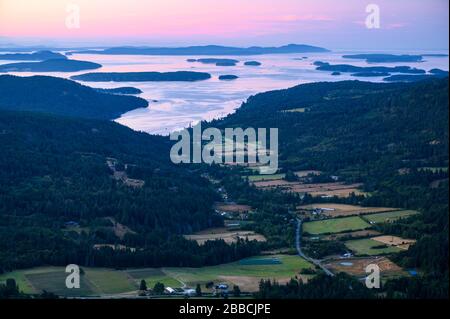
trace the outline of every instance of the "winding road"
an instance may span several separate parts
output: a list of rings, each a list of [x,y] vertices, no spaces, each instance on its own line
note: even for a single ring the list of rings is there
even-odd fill
[[[320,260],[314,259],[307,256],[303,253],[301,246],[301,241],[302,225],[302,221],[301,219],[297,219],[296,240],[296,248],[299,256],[317,266],[323,270],[326,274],[330,276],[334,276],[334,274],[328,269],[324,266]]]

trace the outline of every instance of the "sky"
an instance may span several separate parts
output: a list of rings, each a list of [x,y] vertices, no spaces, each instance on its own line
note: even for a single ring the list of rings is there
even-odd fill
[[[320,46],[332,49],[410,50],[448,50],[449,24],[449,0],[224,0],[0,0],[0,45],[88,46],[142,45],[153,46],[168,46],[214,44],[242,46],[263,45],[282,45],[290,43],[300,43]],[[379,7],[379,28],[368,28],[366,24],[367,15],[366,9],[371,3]]]

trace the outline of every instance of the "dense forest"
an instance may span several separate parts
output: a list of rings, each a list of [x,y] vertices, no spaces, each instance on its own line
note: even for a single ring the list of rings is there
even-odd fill
[[[108,94],[66,79],[44,76],[20,77],[8,75],[0,75],[0,110],[29,111],[54,114],[58,115],[109,120],[117,118],[122,114],[131,110],[148,106],[148,101],[137,97]]]
[[[196,243],[184,240],[180,235],[221,224],[221,219],[213,213],[212,207],[217,195],[208,182],[194,171],[173,165],[168,158],[170,145],[167,139],[136,132],[112,122],[74,119],[28,113],[0,111],[0,140],[2,147],[0,162],[0,262],[3,271],[46,264],[61,265],[76,263],[83,265],[119,267],[142,266],[197,266],[227,262],[257,253],[261,247],[253,243],[241,242],[229,247],[222,241],[199,247]],[[117,180],[107,163],[112,157],[116,163],[116,170],[142,182],[139,186],[127,185],[127,179]],[[103,244],[123,245],[124,249],[94,249],[93,246]]]

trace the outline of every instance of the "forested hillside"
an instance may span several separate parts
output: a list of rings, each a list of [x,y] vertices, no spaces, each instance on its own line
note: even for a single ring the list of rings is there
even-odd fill
[[[422,214],[393,223],[381,225],[379,229],[385,233],[419,240],[412,248],[395,256],[395,261],[404,267],[418,268],[422,271],[419,278],[397,280],[389,282],[389,290],[401,291],[410,298],[448,296],[448,230],[448,187],[448,124],[449,112],[447,79],[426,81],[414,84],[379,84],[351,81],[332,83],[318,83],[302,85],[286,90],[267,92],[252,97],[235,113],[222,120],[213,122],[211,126],[228,127],[279,127],[280,157],[280,166],[283,171],[293,171],[305,169],[320,170],[327,176],[337,176],[344,182],[361,182],[366,196],[341,200],[343,202],[371,206],[400,207],[419,210]],[[242,190],[234,188],[234,193],[246,194]],[[304,197],[303,203],[311,202],[312,198]],[[247,196],[247,202],[251,204],[251,197]],[[319,202],[327,199],[314,199]]]
[[[81,265],[119,267],[142,266],[199,266],[230,261],[256,253],[259,248],[251,244],[239,243],[229,247],[223,241],[199,247],[195,242],[187,242],[181,235],[219,224],[220,220],[213,214],[212,208],[216,195],[209,183],[195,172],[173,165],[168,157],[170,146],[167,139],[136,132],[115,123],[92,120],[81,120],[29,113],[0,111],[0,142],[2,149],[0,160],[0,264],[3,271],[46,264],[61,265],[76,263]]]
[[[66,79],[44,76],[20,77],[8,75],[2,75],[0,78],[0,110],[29,111],[55,114],[58,115],[109,120],[117,118],[122,114],[137,108],[147,107],[148,103],[146,100],[132,96],[126,96],[103,93],[91,88]]]

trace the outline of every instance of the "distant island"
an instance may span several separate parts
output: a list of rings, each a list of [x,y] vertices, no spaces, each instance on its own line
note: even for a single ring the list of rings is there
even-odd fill
[[[84,86],[76,82],[60,78],[44,76],[21,77],[9,75],[0,75],[0,109],[7,110],[40,112],[73,117],[111,120],[117,118],[122,114],[137,108],[144,108],[148,106],[148,102],[141,98],[130,96],[102,93],[90,87]]]
[[[58,59],[68,59],[65,55],[46,50],[42,50],[44,51],[39,51],[31,53],[18,53],[4,54],[0,54],[0,60],[4,60],[25,61],[40,61]]]
[[[367,72],[374,73],[372,72],[393,73],[420,74],[425,74],[426,72],[425,70],[414,68],[407,66],[402,66],[388,67],[382,66],[364,67],[356,66],[345,64],[332,65],[329,63],[319,61],[315,61],[313,65],[317,66],[316,70],[323,71],[339,72],[348,73],[355,73],[353,74],[363,73],[367,74]]]
[[[239,78],[238,76],[234,75],[221,75],[220,77],[219,75],[219,80],[234,80]]]
[[[0,65],[0,72],[76,72],[80,71],[97,69],[102,67],[102,65],[96,63],[84,61],[71,60],[67,59],[54,59],[38,62],[22,62],[6,64]]]
[[[217,66],[235,66],[235,65],[240,62],[238,60],[230,59],[209,58],[208,58],[204,58],[200,59],[189,59],[186,61],[191,62],[198,62],[204,64],[214,64]]]
[[[263,64],[257,61],[248,61],[243,64],[246,66],[260,66]]]
[[[351,75],[355,77],[383,77],[390,76],[390,73],[386,72],[379,72],[371,71],[373,72],[368,71],[370,72],[360,72],[352,74]]]
[[[407,62],[423,62],[423,56],[419,55],[404,55],[384,54],[356,54],[352,55],[344,55],[343,58],[350,59],[356,59],[365,60],[369,63],[384,63]]]
[[[71,79],[89,82],[146,82],[169,81],[177,81],[192,82],[196,81],[207,80],[211,78],[211,75],[209,73],[185,71],[178,71],[176,72],[167,72],[163,73],[159,72],[128,72],[118,73],[120,72],[112,73],[88,73],[80,75],[72,76]]]
[[[444,78],[448,77],[448,72],[446,73],[436,74],[432,74],[408,75],[402,74],[394,75],[384,78],[383,81],[388,82],[416,82],[426,80]]]
[[[311,53],[330,52],[327,49],[319,47],[301,44],[291,44],[279,47],[259,47],[255,46],[246,48],[233,47],[213,45],[201,46],[195,46],[172,48],[150,47],[116,47],[100,50],[83,50],[70,52],[70,54],[95,54],[118,55],[171,55],[175,56],[192,55],[236,55],[234,56],[247,55],[276,54],[303,53]]]
[[[132,87],[121,87],[119,88],[110,88],[112,89],[96,88],[95,90],[102,93],[116,94],[131,95],[136,95],[144,93],[140,89]]]

